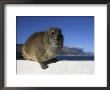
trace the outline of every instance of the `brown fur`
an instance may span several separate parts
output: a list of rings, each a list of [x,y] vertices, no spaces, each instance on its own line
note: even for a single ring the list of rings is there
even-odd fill
[[[48,67],[45,62],[51,60],[56,57],[58,53],[59,53],[63,46],[63,34],[62,36],[61,31],[60,29],[55,27],[53,27],[49,28],[47,31],[41,32],[37,32],[31,35],[27,40],[22,49],[22,54],[25,59],[29,60],[33,60],[39,62],[42,68],[42,69],[46,69]]]

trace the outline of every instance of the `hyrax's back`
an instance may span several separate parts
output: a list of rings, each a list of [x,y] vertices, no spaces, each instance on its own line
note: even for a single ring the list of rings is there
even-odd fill
[[[24,58],[28,60],[34,60],[38,61],[39,60],[38,57],[43,57],[42,56],[43,54],[44,56],[45,51],[44,48],[45,47],[44,44],[45,46],[44,41],[45,36],[44,38],[44,32],[38,32],[33,34],[27,39],[27,40],[23,47],[22,52]],[[41,52],[42,54],[40,54]],[[41,56],[40,56],[40,55],[41,55]]]

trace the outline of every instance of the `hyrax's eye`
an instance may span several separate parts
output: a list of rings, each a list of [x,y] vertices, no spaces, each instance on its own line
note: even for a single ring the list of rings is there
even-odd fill
[[[51,32],[52,35],[56,34],[54,33],[56,32]]]

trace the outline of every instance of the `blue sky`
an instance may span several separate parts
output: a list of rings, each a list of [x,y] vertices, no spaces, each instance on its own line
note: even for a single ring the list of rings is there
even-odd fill
[[[53,27],[58,27],[62,29],[62,32],[64,36],[64,46],[72,47],[76,47],[83,48],[84,51],[92,51],[93,53],[94,49],[94,16],[17,16],[16,19],[16,26],[17,34],[16,32],[17,38],[17,43],[24,43],[26,40],[32,33],[41,31],[45,31],[47,28],[51,27],[55,26]]]

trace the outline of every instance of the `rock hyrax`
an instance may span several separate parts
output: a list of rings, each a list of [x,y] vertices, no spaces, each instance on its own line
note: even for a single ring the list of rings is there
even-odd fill
[[[61,50],[63,46],[63,36],[60,28],[54,27],[49,27],[47,31],[39,32],[37,32],[33,34],[29,37],[25,43],[22,48],[22,53],[23,57],[27,60],[33,60],[38,62],[39,63],[40,63],[42,69],[46,69],[48,67],[46,62],[51,60],[54,59],[55,59],[55,58]]]

